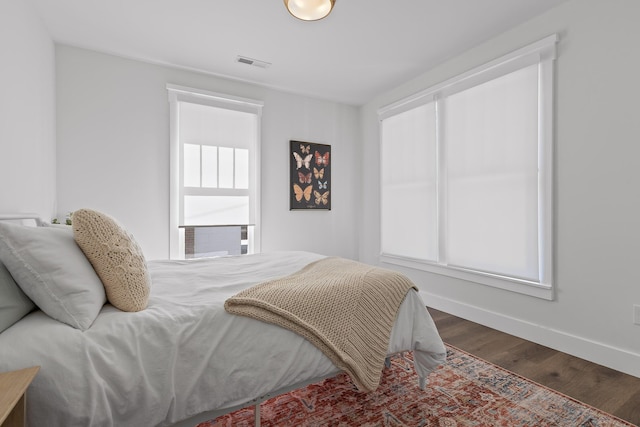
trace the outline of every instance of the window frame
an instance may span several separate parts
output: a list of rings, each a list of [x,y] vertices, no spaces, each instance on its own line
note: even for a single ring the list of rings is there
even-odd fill
[[[535,281],[448,265],[445,258],[445,248],[446,240],[444,234],[446,216],[444,200],[446,196],[446,183],[444,179],[446,164],[444,145],[441,135],[437,134],[437,197],[438,261],[428,261],[385,253],[382,244],[383,228],[382,208],[384,201],[382,179],[379,184],[380,196],[380,245],[379,262],[387,263],[421,270],[549,300],[555,299],[554,278],[553,184],[554,88],[554,64],[556,53],[557,33],[540,40],[436,85],[379,109],[378,111],[380,143],[379,152],[383,151],[382,129],[384,119],[394,116],[430,102],[436,102],[436,125],[437,133],[441,131],[443,118],[438,114],[445,97],[505,75],[531,65],[538,64],[538,210],[538,246],[539,280]],[[380,177],[384,166],[384,160],[381,155],[380,164],[381,170]]]
[[[170,162],[169,227],[170,259],[183,259],[184,250],[181,246],[180,230],[185,226],[181,223],[181,206],[185,195],[206,195],[231,196],[248,194],[254,203],[250,209],[250,223],[248,229],[248,239],[250,243],[250,253],[259,253],[261,249],[260,206],[260,176],[261,116],[264,103],[260,101],[177,85],[167,84],[170,121]],[[249,189],[196,187],[184,187],[181,161],[183,154],[183,146],[180,142],[179,135],[179,102],[186,102],[248,113],[256,115],[256,138],[254,152],[249,154],[249,166],[253,179],[249,177]]]

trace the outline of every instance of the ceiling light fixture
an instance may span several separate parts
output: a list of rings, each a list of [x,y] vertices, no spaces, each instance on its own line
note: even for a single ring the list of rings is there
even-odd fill
[[[307,21],[313,21],[327,17],[332,10],[336,0],[283,0],[286,7],[290,14],[299,19]]]

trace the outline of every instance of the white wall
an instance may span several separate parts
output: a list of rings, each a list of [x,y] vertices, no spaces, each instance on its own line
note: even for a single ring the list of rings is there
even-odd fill
[[[55,88],[54,45],[42,23],[30,6],[29,2],[22,0],[1,0],[0,5],[0,81],[4,82],[0,101],[0,183],[0,213],[36,213],[47,220],[55,213]]]
[[[573,0],[457,57],[409,82],[376,98],[362,109],[364,157],[363,182],[372,183],[362,188],[363,209],[372,214],[364,219],[360,236],[360,256],[362,260],[375,263],[379,252],[379,190],[376,170],[379,163],[377,109],[553,33],[560,34],[559,55],[556,66],[556,127],[555,154],[556,300],[551,302],[446,277],[405,269],[418,283],[429,305],[635,375],[640,377],[640,326],[632,325],[632,304],[640,304],[640,193],[640,126],[638,100],[640,96],[640,54],[638,49],[640,4],[637,0]]]
[[[66,46],[56,46],[57,99],[58,211],[60,215],[84,207],[94,208],[111,214],[136,236],[148,259],[168,258],[169,208],[169,113],[166,83],[175,84],[264,101],[262,122],[261,169],[262,207],[262,250],[307,250],[352,258],[357,258],[357,201],[354,197],[359,187],[359,117],[357,108],[294,95],[217,77],[135,61]],[[289,211],[289,139],[332,144],[332,211],[316,212]]]
[[[358,109],[352,107],[268,90],[266,94],[263,118],[262,175],[263,251],[281,250],[289,248],[312,251],[328,255],[338,255],[358,259],[358,224],[360,216],[360,205],[358,195],[360,187],[361,156]],[[327,144],[331,144],[331,198],[332,210],[289,211],[289,140],[295,140]]]

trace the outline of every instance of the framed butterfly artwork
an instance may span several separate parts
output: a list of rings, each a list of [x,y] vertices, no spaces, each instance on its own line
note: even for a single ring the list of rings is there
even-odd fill
[[[309,209],[316,209],[331,210],[331,145],[321,144],[290,140],[290,210]]]

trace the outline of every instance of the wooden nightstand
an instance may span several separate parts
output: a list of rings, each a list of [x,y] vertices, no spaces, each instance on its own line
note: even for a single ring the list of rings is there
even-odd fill
[[[0,427],[24,427],[26,414],[26,391],[41,367],[38,366],[15,371],[0,373]]]

